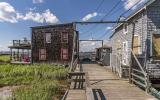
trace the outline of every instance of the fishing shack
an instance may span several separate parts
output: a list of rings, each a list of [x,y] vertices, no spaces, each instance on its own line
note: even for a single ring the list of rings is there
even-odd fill
[[[26,39],[28,38],[24,38],[24,40],[13,40],[13,45],[8,47],[10,48],[10,63],[19,64],[30,64],[31,62],[31,41],[29,40]]]
[[[110,59],[111,47],[105,46],[104,47],[96,48],[96,61],[100,64],[104,65],[105,66],[110,66]]]
[[[35,63],[47,63],[60,64],[69,65],[71,62],[74,54],[76,56],[77,53],[78,33],[75,28],[75,26],[73,23],[69,23],[67,24],[60,24],[54,25],[40,26],[32,27],[32,62]]]

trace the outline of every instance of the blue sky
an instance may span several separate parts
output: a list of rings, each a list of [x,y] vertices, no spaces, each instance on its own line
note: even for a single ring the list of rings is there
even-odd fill
[[[105,15],[119,0],[106,0],[99,6],[103,0],[1,0],[0,3],[0,51],[8,50],[7,46],[10,45],[12,40],[17,39],[21,39],[24,37],[26,37],[30,39],[31,32],[30,27],[42,25],[55,24],[62,23],[66,23],[74,21],[98,21],[102,19]],[[112,24],[105,24],[103,25],[79,25],[77,26],[77,30],[79,30],[81,39],[102,39],[107,40],[111,33],[112,28]],[[123,12],[127,10],[131,7],[137,2],[140,0],[122,0],[121,1],[118,6],[114,9],[114,11],[109,14],[104,20],[117,20],[121,14]],[[140,5],[146,0],[141,0],[142,1],[138,4]],[[137,7],[136,5],[132,10],[132,11],[136,9]]]

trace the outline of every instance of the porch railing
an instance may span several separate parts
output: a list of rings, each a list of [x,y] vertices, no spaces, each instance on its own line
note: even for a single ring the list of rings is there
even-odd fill
[[[139,61],[135,54],[134,54],[132,50],[131,49],[132,58],[131,73],[131,82],[136,84],[137,85],[141,87],[147,91],[148,91],[149,87],[149,85],[148,76],[146,72]]]
[[[122,69],[120,56],[119,56],[116,54],[111,54],[111,63],[112,71],[118,74],[119,77],[122,77]]]
[[[78,58],[77,58],[71,63],[70,72],[74,72],[78,64]]]

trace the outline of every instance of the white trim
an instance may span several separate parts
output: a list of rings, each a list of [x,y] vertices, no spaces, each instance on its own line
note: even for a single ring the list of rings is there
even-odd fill
[[[123,23],[123,33],[126,34],[128,33],[128,25],[126,22],[124,25]],[[126,27],[127,29],[127,30],[125,29]]]
[[[122,49],[122,64],[124,65],[128,65],[128,61],[129,63],[128,58],[128,41],[124,41],[126,42],[123,42]]]

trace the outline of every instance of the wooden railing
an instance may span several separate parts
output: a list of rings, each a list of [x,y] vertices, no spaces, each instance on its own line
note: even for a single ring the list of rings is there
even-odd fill
[[[138,85],[143,88],[147,91],[148,91],[149,86],[148,81],[148,76],[141,64],[136,56],[131,49],[132,58],[134,58],[132,59],[131,74],[131,81],[137,85]],[[134,59],[136,61],[134,62],[136,62],[138,66],[134,65],[133,62]],[[136,66],[137,68],[134,67]]]
[[[17,46],[26,45],[31,45],[31,41],[29,40],[13,40],[13,46]]]
[[[74,72],[78,64],[78,58],[77,58],[72,62],[71,63],[70,72]]]
[[[66,100],[69,90],[67,90],[63,96],[61,100]]]

